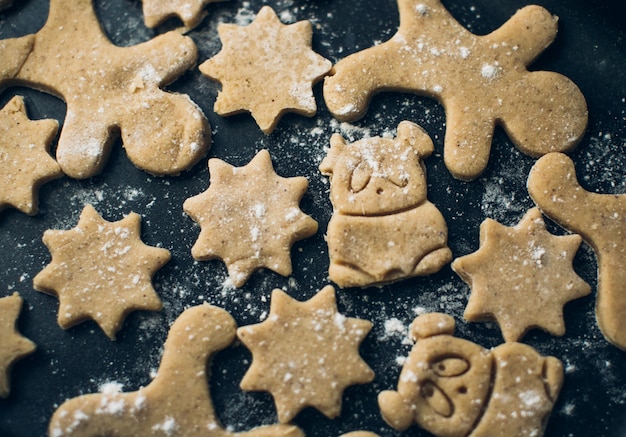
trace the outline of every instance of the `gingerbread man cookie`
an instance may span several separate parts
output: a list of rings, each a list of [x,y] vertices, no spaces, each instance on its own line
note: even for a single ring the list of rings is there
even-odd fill
[[[600,194],[587,191],[577,181],[576,172],[572,159],[561,153],[551,153],[539,159],[532,168],[528,180],[528,192],[542,212],[568,230],[578,233],[595,251],[598,261],[598,291],[595,311],[599,327],[606,339],[617,347],[626,350],[626,194]]]
[[[214,106],[215,112],[224,116],[249,111],[263,132],[268,134],[273,131],[281,116],[288,111],[307,116],[313,116],[317,109],[311,86],[331,70],[332,63],[311,50],[312,30],[310,21],[301,21],[288,25],[282,24],[270,6],[264,6],[250,25],[244,27],[231,24],[219,24],[218,30],[223,47],[217,55],[201,64],[199,68],[203,74],[221,83],[222,87]]]
[[[59,297],[58,323],[64,330],[87,319],[93,319],[113,341],[127,314],[138,309],[155,311],[162,309],[162,303],[152,285],[152,275],[170,259],[169,250],[145,245],[140,238],[140,216],[133,212],[117,222],[106,222],[91,205],[86,205],[82,211],[78,225],[70,230],[48,230],[44,233],[43,242],[51,252],[52,260],[33,280],[34,289]]]
[[[330,193],[334,213],[329,223],[326,238],[329,248],[330,261],[329,278],[342,287],[366,286],[382,284],[416,276],[434,273],[451,260],[452,254],[447,245],[447,225],[439,210],[427,200],[425,169],[422,159],[428,157],[434,150],[433,143],[423,129],[413,123],[405,121],[399,124],[397,138],[393,139],[377,137],[368,138],[349,144],[338,133],[332,136],[330,150],[320,166],[320,172],[330,176],[331,188]]]
[[[9,205],[25,213],[31,215],[37,214],[38,208],[38,197],[37,192],[40,185],[48,181],[61,177],[63,174],[60,167],[49,154],[49,147],[57,132],[58,121],[51,119],[32,121],[27,116],[23,98],[16,96],[8,102],[6,106],[0,110],[0,166],[0,211]]]
[[[230,345],[235,337],[236,324],[232,317],[223,309],[204,304],[189,309],[182,313],[172,326],[165,344],[161,363],[156,377],[151,383],[135,392],[123,393],[112,390],[103,393],[82,395],[64,402],[55,412],[49,424],[49,436],[88,437],[99,435],[132,436],[161,436],[166,435],[220,437],[303,437],[304,435],[297,427],[289,425],[273,425],[256,428],[248,432],[236,433],[230,432],[222,427],[215,413],[209,390],[207,369],[210,369],[209,362],[214,354]]]
[[[343,121],[353,121],[364,115],[371,98],[375,93],[388,90],[420,93],[441,101],[445,108],[447,125],[444,152],[446,167],[459,179],[470,180],[479,176],[488,163],[494,126],[500,124],[520,151],[533,156],[539,156],[549,152],[571,150],[583,136],[587,123],[587,109],[585,99],[575,84],[560,74],[542,71],[529,72],[526,67],[555,39],[558,21],[540,6],[528,6],[520,10],[500,28],[485,36],[474,35],[460,25],[437,0],[398,0],[400,15],[400,29],[390,40],[347,57],[334,66],[333,75],[326,78],[324,85],[324,97],[332,115]]]
[[[396,430],[405,430],[414,423],[439,437],[482,437],[499,436],[516,437],[541,436],[562,385],[563,371],[561,362],[553,357],[543,357],[529,346],[518,343],[506,343],[490,350],[469,341],[454,337],[454,319],[446,314],[433,313],[422,315],[415,319],[411,327],[412,336],[416,343],[402,369],[399,379],[397,391],[382,391],[378,399],[384,420]]]
[[[116,131],[120,133],[124,147],[131,161],[138,167],[156,175],[176,174],[190,167],[205,155],[210,134],[208,123],[202,112],[187,96],[163,91],[161,87],[172,82],[195,64],[197,57],[197,48],[192,40],[173,31],[132,47],[116,47],[104,35],[90,0],[51,0],[48,20],[42,29],[36,33],[33,48],[16,77],[21,84],[38,88],[62,98],[67,103],[67,112],[57,148],[56,157],[64,172],[73,178],[87,178],[99,172],[103,168]]]
[[[20,334],[17,330],[16,323],[22,308],[23,300],[17,292],[10,296],[0,298],[0,397],[4,398],[8,397],[10,390],[10,372],[14,362],[34,352],[37,346],[34,343]]]
[[[142,0],[143,7],[144,21],[147,27],[154,28],[169,18],[176,16],[183,22],[186,29],[189,30],[194,28],[202,21],[206,14],[203,10],[204,6],[210,3],[225,0]]]

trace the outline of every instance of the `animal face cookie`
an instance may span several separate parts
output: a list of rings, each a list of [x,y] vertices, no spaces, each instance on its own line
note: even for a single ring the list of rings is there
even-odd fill
[[[87,178],[101,171],[105,163],[115,132],[120,132],[124,147],[130,159],[137,167],[157,175],[176,174],[192,166],[205,154],[210,135],[208,123],[202,112],[187,96],[165,92],[159,88],[172,82],[195,64],[197,56],[197,48],[191,39],[173,31],[132,47],[116,47],[104,35],[93,9],[92,1],[76,0],[51,0],[48,20],[42,29],[34,35],[35,41],[32,50],[16,76],[19,83],[41,89],[65,100],[67,111],[56,152],[56,157],[64,173],[74,178]]]
[[[422,160],[433,152],[433,144],[429,137],[418,125],[404,121],[398,127],[398,136],[394,139],[376,137],[368,138],[349,144],[338,134],[332,135],[330,151],[319,167],[323,174],[330,176],[331,186],[330,194],[334,213],[329,223],[326,239],[328,243],[331,264],[329,270],[330,279],[342,287],[375,285],[436,272],[451,259],[451,253],[447,245],[447,228],[444,218],[434,205],[427,200],[425,171]]]
[[[556,236],[549,233],[538,209],[534,208],[527,212],[519,224],[513,227],[506,227],[491,219],[484,220],[480,229],[480,247],[476,252],[456,259],[452,264],[453,269],[471,288],[471,295],[463,316],[469,321],[478,321],[496,319],[506,341],[518,341],[530,328],[539,327],[555,335],[563,335],[565,331],[562,309],[567,302],[588,295],[591,287],[575,273],[571,264],[582,240],[579,235]]]
[[[186,29],[188,30],[192,29],[199,24],[206,15],[203,9],[205,5],[211,3],[224,0],[142,0],[144,19],[146,26],[152,28],[156,27],[167,19],[175,16],[182,20]]]
[[[571,159],[564,154],[556,153],[546,155],[535,163],[528,178],[528,192],[542,212],[570,231],[579,233],[582,237],[594,250],[598,259],[598,291],[596,303],[596,316],[600,329],[607,340],[619,348],[626,350],[626,194],[600,194],[587,191],[577,181],[575,168]]]
[[[140,239],[140,217],[133,212],[118,222],[106,222],[91,205],[86,205],[81,214],[78,225],[70,230],[46,230],[42,240],[51,252],[52,260],[33,280],[35,289],[59,297],[58,323],[64,330],[86,319],[93,319],[113,341],[127,314],[134,310],[161,310],[162,304],[151,283],[152,275],[171,258],[168,250],[145,245]]]
[[[201,226],[201,232],[192,249],[192,256],[198,260],[222,259],[226,263],[231,282],[237,287],[241,287],[256,269],[267,268],[284,276],[290,275],[292,271],[290,252],[291,246],[297,241],[311,236],[317,232],[317,222],[300,210],[298,205],[308,186],[308,182],[305,177],[282,178],[275,173],[268,150],[261,150],[247,166],[236,168],[218,159],[209,160],[209,172],[211,176],[211,184],[205,192],[185,200],[183,207],[186,213]]]
[[[281,116],[287,112],[293,112],[310,117],[316,113],[316,105],[311,87],[331,69],[332,63],[311,50],[312,31],[310,22],[302,21],[289,25],[283,25],[270,7],[265,6],[259,12],[256,18],[249,26],[243,27],[231,24],[219,24],[218,30],[223,46],[218,54],[200,65],[200,71],[210,78],[220,82],[222,87],[214,106],[215,112],[221,115],[231,115],[245,111],[249,111],[263,132],[268,134],[273,131]]]
[[[17,330],[16,323],[22,308],[22,299],[17,292],[10,296],[0,299],[0,397],[7,398],[10,392],[10,372],[14,362],[34,352],[36,348],[34,343],[21,335]]]
[[[229,346],[235,337],[236,324],[230,314],[219,308],[204,304],[189,309],[182,313],[172,326],[165,344],[161,364],[156,377],[151,383],[135,392],[122,393],[114,387],[101,393],[83,395],[64,402],[55,412],[49,424],[49,436],[80,436],[109,435],[140,436],[167,435],[221,437],[303,437],[303,433],[296,427],[288,425],[275,425],[256,428],[249,432],[232,433],[222,427],[214,411],[208,384],[209,361],[215,353]]]
[[[397,391],[382,391],[378,399],[384,420],[395,429],[404,430],[414,423],[439,437],[468,437],[507,436],[517,437],[541,436],[561,386],[563,377],[562,364],[555,358],[541,356],[531,347],[518,343],[506,343],[490,350],[469,341],[453,337],[454,321],[449,315],[431,313],[417,317],[410,328],[416,342],[400,374]]]
[[[557,31],[557,20],[540,6],[528,6],[520,10],[500,28],[485,36],[474,35],[460,25],[437,0],[398,0],[400,15],[400,29],[390,40],[347,57],[333,67],[333,75],[326,78],[324,85],[324,98],[331,113],[341,121],[353,121],[363,116],[371,98],[377,92],[392,90],[420,93],[441,101],[445,108],[447,129],[445,139],[444,160],[451,173],[459,179],[470,180],[479,176],[486,167],[489,157],[494,126],[499,123],[521,151],[534,157],[550,152],[571,150],[583,136],[587,123],[587,109],[584,97],[575,84],[565,77],[556,73],[543,71],[529,72],[526,67],[553,41]]]
[[[241,383],[242,389],[268,391],[273,395],[280,422],[288,422],[307,406],[312,406],[331,419],[338,416],[341,409],[341,399],[344,389],[351,385],[373,381],[374,373],[360,357],[357,349],[373,325],[368,321],[345,317],[337,311],[335,292],[332,286],[327,286],[307,302],[297,302],[279,289],[273,290],[270,314],[266,320],[258,324],[239,328],[236,335],[252,351],[253,361]]]
[[[31,215],[37,214],[38,208],[38,201],[37,192],[40,185],[50,180],[60,178],[63,174],[59,166],[49,154],[49,146],[57,132],[58,126],[57,121],[51,119],[32,121],[27,116],[23,98],[16,96],[0,111],[0,160],[0,185],[3,189],[0,193],[0,211],[9,205],[25,213]]]

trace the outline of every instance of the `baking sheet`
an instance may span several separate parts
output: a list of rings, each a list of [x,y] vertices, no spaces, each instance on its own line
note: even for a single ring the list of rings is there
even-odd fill
[[[208,116],[214,135],[209,155],[237,166],[246,165],[259,149],[268,148],[279,176],[307,176],[310,185],[300,207],[321,224],[316,236],[296,243],[292,251],[294,274],[288,279],[268,271],[256,272],[242,289],[230,290],[225,287],[226,269],[220,261],[194,262],[189,251],[200,230],[182,210],[183,199],[204,191],[210,182],[205,160],[179,177],[156,178],[132,166],[117,140],[102,175],[80,181],[64,178],[45,184],[40,192],[40,213],[32,218],[12,209],[0,212],[0,297],[19,291],[25,302],[18,329],[39,346],[36,353],[16,363],[12,373],[10,398],[0,401],[0,436],[44,436],[50,415],[63,400],[97,390],[103,383],[116,381],[128,392],[148,384],[159,363],[168,327],[185,308],[205,301],[229,310],[240,326],[259,322],[269,310],[271,289],[282,288],[295,298],[305,301],[327,284],[328,253],[323,237],[331,212],[327,181],[317,170],[333,131],[351,139],[393,133],[400,120],[411,120],[423,126],[432,137],[437,151],[426,160],[429,199],[441,210],[449,226],[449,244],[456,258],[477,250],[479,225],[487,217],[512,227],[533,204],[525,188],[527,174],[535,160],[518,152],[500,129],[496,130],[489,167],[479,179],[470,183],[453,180],[442,161],[445,120],[442,107],[433,100],[408,94],[386,93],[375,97],[365,118],[349,126],[333,120],[325,108],[319,83],[314,87],[319,112],[313,119],[291,114],[284,116],[273,134],[264,136],[248,114],[222,118],[212,111],[219,86],[193,69],[167,89],[189,94]],[[56,325],[57,299],[33,290],[32,279],[51,259],[40,238],[46,229],[72,229],[85,203],[91,203],[107,221],[116,221],[133,210],[142,216],[142,237],[145,243],[169,248],[173,259],[155,275],[153,283],[165,306],[161,313],[137,312],[130,314],[114,343],[91,321],[64,331]],[[560,17],[558,38],[531,67],[560,72],[573,80],[587,97],[590,123],[585,137],[573,154],[579,178],[587,189],[603,193],[626,193],[626,48],[621,1],[547,0],[538,3]],[[373,383],[346,389],[341,417],[331,420],[311,408],[300,413],[294,421],[310,436],[330,437],[361,428],[385,435],[429,436],[417,427],[397,434],[381,420],[375,397],[384,389],[395,388],[400,370],[396,360],[411,351],[403,333],[389,326],[407,327],[416,315],[415,309],[446,312],[457,319],[456,335],[490,348],[503,342],[499,328],[493,323],[468,323],[461,319],[470,290],[448,266],[435,275],[407,280],[381,288],[338,290],[339,311],[348,316],[370,319],[375,326],[360,348],[363,357],[377,374]],[[575,260],[575,270],[593,287],[593,294],[565,305],[566,335],[558,338],[534,329],[522,339],[545,355],[557,356],[565,366],[565,382],[546,429],[546,436],[626,436],[626,353],[606,343],[597,327],[594,314],[597,264],[592,250],[584,243]],[[208,17],[189,34],[199,46],[199,63],[218,53],[221,45],[216,29],[219,21],[247,25],[263,5],[272,5],[283,22],[313,21],[313,49],[332,62],[388,39],[396,32],[398,21],[396,0],[349,1],[317,0],[229,1],[207,5]],[[238,385],[252,358],[242,345],[233,345],[214,359],[210,385],[216,412],[224,425],[241,431],[277,421],[270,394],[241,392]],[[154,31],[144,27],[139,0],[95,0],[96,9],[107,34],[116,45],[130,46],[181,24],[173,19]],[[527,3],[522,0],[448,0],[443,3],[462,24],[477,34],[489,33]],[[25,0],[0,13],[0,39],[34,33],[46,22],[48,3],[42,0]],[[14,95],[24,95],[30,118],[57,118],[62,124],[66,106],[56,98],[25,88],[12,87],[0,93],[0,107]],[[550,232],[563,235],[564,231],[547,220]]]

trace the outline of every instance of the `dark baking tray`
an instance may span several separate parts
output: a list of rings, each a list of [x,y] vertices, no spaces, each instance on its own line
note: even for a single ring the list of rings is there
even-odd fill
[[[11,396],[0,402],[0,436],[44,436],[51,413],[65,399],[96,391],[103,382],[118,381],[129,392],[149,383],[151,371],[157,369],[168,327],[185,308],[206,301],[226,308],[240,325],[256,323],[268,308],[271,289],[280,288],[303,301],[327,284],[327,249],[323,237],[331,212],[327,182],[317,169],[331,134],[343,130],[324,107],[320,83],[314,87],[319,109],[315,118],[287,114],[272,135],[263,135],[249,115],[221,118],[211,110],[219,87],[194,69],[170,86],[171,90],[188,93],[209,118],[214,135],[209,155],[238,166],[246,164],[262,147],[270,151],[277,173],[285,177],[304,175],[311,184],[300,206],[321,224],[317,236],[297,243],[292,252],[294,274],[288,279],[268,271],[256,272],[242,289],[224,291],[225,267],[220,261],[194,263],[189,251],[200,230],[182,210],[183,200],[208,188],[209,178],[205,159],[180,177],[157,178],[133,167],[117,141],[102,174],[87,180],[60,179],[44,185],[40,192],[40,213],[32,218],[11,209],[0,212],[0,297],[19,290],[25,301],[18,329],[39,346],[34,354],[18,362],[12,371]],[[64,332],[56,323],[57,299],[32,289],[32,278],[51,260],[41,238],[45,229],[72,229],[85,203],[92,203],[105,219],[113,221],[132,211],[142,214],[142,238],[149,245],[162,245],[172,252],[173,259],[155,275],[154,284],[166,307],[159,313],[135,312],[129,316],[114,343],[92,322],[85,322]],[[545,0],[539,3],[560,17],[558,38],[531,67],[556,71],[570,77],[586,96],[589,109],[588,132],[573,154],[579,176],[587,189],[603,193],[626,193],[626,52],[623,1]],[[331,421],[312,408],[304,411],[294,420],[310,436],[330,437],[361,428],[385,435],[423,436],[429,434],[415,427],[397,434],[381,420],[375,398],[379,391],[395,387],[400,370],[395,358],[410,352],[401,335],[384,331],[384,321],[394,317],[408,326],[417,307],[449,313],[457,320],[457,335],[490,348],[503,342],[495,323],[468,323],[461,319],[470,291],[448,265],[436,274],[379,288],[338,290],[339,309],[344,315],[372,320],[374,327],[360,350],[377,375],[373,383],[345,390],[342,415]],[[433,138],[437,152],[426,160],[429,199],[440,209],[449,226],[449,246],[457,257],[477,250],[479,225],[487,216],[509,226],[516,224],[532,204],[525,187],[528,172],[534,160],[517,151],[500,128],[496,130],[491,160],[483,176],[470,183],[453,179],[443,164],[442,154],[445,123],[442,107],[433,100],[409,94],[387,93],[375,97],[365,118],[342,131],[351,139],[393,131],[401,119],[419,122]],[[607,343],[596,326],[594,311],[597,266],[594,252],[584,243],[575,260],[575,270],[593,287],[593,294],[565,305],[566,335],[557,338],[534,329],[522,339],[545,355],[554,355],[564,362],[566,380],[545,432],[548,437],[626,436],[626,353]],[[208,17],[189,35],[197,42],[202,62],[221,49],[216,30],[218,22],[245,22],[267,3],[286,21],[312,20],[314,27],[314,50],[333,62],[392,36],[398,27],[396,0],[348,1],[331,0],[229,1],[207,5]],[[238,385],[252,357],[242,345],[236,345],[218,354],[213,364],[210,385],[216,411],[223,423],[238,431],[277,421],[270,394],[241,392]],[[126,47],[180,25],[173,19],[154,31],[144,27],[139,0],[96,0],[96,10],[112,42]],[[461,23],[477,34],[489,33],[527,3],[523,0],[443,1]],[[25,0],[0,13],[0,39],[36,32],[46,22],[48,3],[42,0]],[[0,93],[1,107],[15,94],[24,95],[31,118],[55,118],[63,123],[66,105],[58,99],[29,89],[12,87]],[[560,235],[565,231],[548,221],[549,231]]]

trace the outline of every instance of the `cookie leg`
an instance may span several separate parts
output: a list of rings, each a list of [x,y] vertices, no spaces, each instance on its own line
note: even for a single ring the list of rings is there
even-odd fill
[[[593,247],[598,259],[598,292],[596,304],[596,316],[600,329],[607,340],[622,349],[626,350],[626,195],[597,194],[586,191],[577,181],[573,160],[561,153],[551,153],[539,159],[530,172],[528,183],[529,193],[542,212],[570,231],[581,234],[584,240]]]

